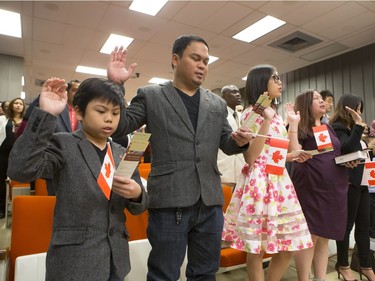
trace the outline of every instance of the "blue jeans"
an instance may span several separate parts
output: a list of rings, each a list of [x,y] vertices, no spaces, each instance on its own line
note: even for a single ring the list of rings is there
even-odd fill
[[[181,208],[181,219],[179,223],[176,222],[176,214],[177,208],[149,209],[149,222],[147,232],[148,238],[152,247],[148,260],[148,268],[147,281],[176,281],[180,275],[180,268],[183,262],[187,248],[188,263],[186,271],[186,276],[189,281],[205,280],[206,281],[215,280],[215,275],[220,265],[221,237],[223,225],[223,215],[221,206],[205,206],[200,199],[194,206]]]

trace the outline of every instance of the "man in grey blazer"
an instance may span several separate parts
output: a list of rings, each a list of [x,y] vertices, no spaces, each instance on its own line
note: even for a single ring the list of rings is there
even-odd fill
[[[223,99],[209,91],[200,87],[207,73],[209,56],[207,43],[198,36],[188,35],[177,38],[173,45],[171,64],[174,72],[173,81],[160,85],[152,85],[141,88],[125,111],[125,120],[122,124],[123,134],[127,134],[146,124],[148,130],[151,134],[151,170],[148,180],[149,206],[149,221],[147,233],[152,249],[149,256],[147,280],[176,281],[179,277],[180,267],[183,262],[187,246],[188,263],[186,273],[188,280],[215,280],[215,274],[219,267],[221,236],[223,224],[223,215],[222,211],[223,197],[220,179],[220,173],[217,166],[217,156],[219,148],[227,154],[233,154],[245,151],[251,138],[246,129],[242,128],[233,133],[227,119],[227,106]],[[117,83],[122,84],[121,73],[125,65],[126,50],[116,48],[112,53],[108,69],[108,78]]]

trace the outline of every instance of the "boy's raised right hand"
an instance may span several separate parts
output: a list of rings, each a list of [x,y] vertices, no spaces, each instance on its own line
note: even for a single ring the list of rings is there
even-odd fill
[[[66,106],[67,102],[67,94],[66,90],[67,86],[66,81],[63,79],[52,77],[43,84],[42,89],[40,96],[39,107],[43,110],[55,116],[57,116],[63,111]]]

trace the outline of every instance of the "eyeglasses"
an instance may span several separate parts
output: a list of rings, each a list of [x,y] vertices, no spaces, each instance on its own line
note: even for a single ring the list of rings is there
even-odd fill
[[[273,79],[275,83],[279,83],[281,80],[279,76],[275,74],[276,75],[273,75],[269,78],[271,79],[272,78]]]

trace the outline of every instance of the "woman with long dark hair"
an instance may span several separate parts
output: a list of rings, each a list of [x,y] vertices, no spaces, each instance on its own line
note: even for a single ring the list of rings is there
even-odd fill
[[[0,218],[3,218],[5,216],[6,192],[6,185],[8,162],[9,154],[11,150],[16,139],[15,135],[18,128],[21,122],[26,109],[23,99],[19,98],[14,98],[16,99],[11,100],[7,109],[4,115],[0,116]]]
[[[312,265],[314,273],[314,280],[325,280],[328,261],[328,243],[329,239],[338,240],[344,238],[347,212],[346,207],[347,193],[348,187],[347,172],[345,166],[336,165],[334,158],[341,155],[341,146],[340,142],[331,126],[327,125],[327,129],[333,147],[332,151],[327,152],[316,155],[303,163],[294,163],[292,180],[294,185],[314,243],[314,247],[300,251],[295,253],[295,260],[297,271],[299,281],[308,281]],[[316,150],[318,147],[314,136],[313,127],[322,125],[321,119],[326,112],[325,103],[320,94],[315,90],[307,90],[295,98],[295,110],[300,112],[301,120],[298,125],[298,139],[303,150]]]
[[[300,148],[296,134],[300,117],[294,110],[291,104],[286,104],[287,119],[289,126],[289,132],[285,128],[282,118],[276,111],[276,105],[273,101],[250,126],[251,131],[258,135],[252,140],[249,148],[244,154],[246,162],[239,177],[233,196],[225,215],[223,235],[223,240],[232,242],[230,247],[247,252],[247,271],[249,280],[265,280],[262,265],[262,258],[265,253],[273,254],[267,274],[267,281],[273,281],[280,280],[288,266],[294,251],[308,248],[313,246],[307,224],[290,178],[286,169],[284,169],[282,175],[276,175],[266,172],[267,159],[272,150],[270,143],[271,138],[289,139],[289,152],[286,159],[292,160],[297,158],[306,160],[310,156],[298,151]],[[262,93],[274,101],[282,95],[282,83],[275,67],[268,65],[259,65],[252,68],[247,77],[245,96],[247,105],[241,117],[245,123],[251,115],[253,107]]]
[[[349,189],[347,195],[347,218],[346,229],[344,239],[336,239],[337,251],[337,263],[336,267],[338,274],[343,276],[344,280],[353,280],[354,278],[348,262],[348,255],[350,235],[352,229],[355,223],[355,228],[354,237],[357,245],[360,269],[358,267],[358,271],[362,280],[362,275],[366,276],[368,280],[375,281],[375,275],[371,267],[370,248],[370,199],[368,186],[361,185],[364,166],[360,165],[348,171],[349,175]],[[346,154],[364,149],[367,145],[360,140],[365,128],[361,115],[363,110],[363,102],[361,98],[355,95],[349,94],[344,94],[339,100],[337,104],[333,115],[330,120],[330,123],[334,129],[340,141],[342,154]]]

